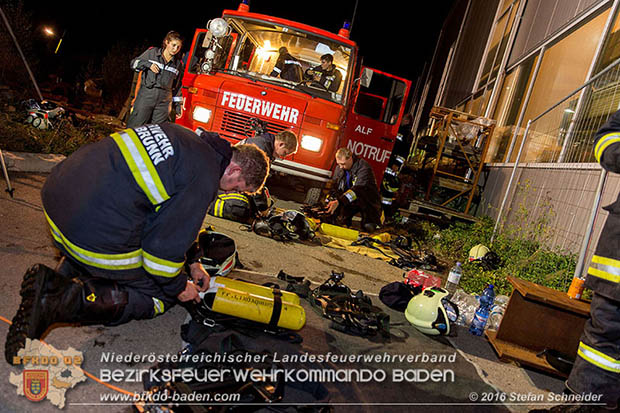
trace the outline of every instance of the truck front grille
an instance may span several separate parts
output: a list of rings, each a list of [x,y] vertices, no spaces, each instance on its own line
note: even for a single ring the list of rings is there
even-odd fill
[[[243,136],[254,136],[254,132],[251,127],[253,117],[243,113],[238,113],[230,111],[224,111],[220,124],[220,131],[236,134]],[[276,135],[280,131],[288,129],[288,125],[272,122],[267,122],[267,131]]]

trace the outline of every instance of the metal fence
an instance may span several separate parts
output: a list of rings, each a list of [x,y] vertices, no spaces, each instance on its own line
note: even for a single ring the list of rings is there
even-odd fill
[[[546,246],[554,250],[580,254],[575,274],[582,274],[584,262],[588,262],[607,214],[600,206],[616,198],[620,185],[620,179],[615,175],[607,175],[595,161],[593,153],[594,134],[620,106],[620,59],[618,59],[579,88],[527,123],[515,162],[510,168],[498,168],[491,173],[491,185],[496,187],[489,192],[499,193],[498,188],[503,186],[503,198],[499,204],[493,236],[517,225],[522,228],[529,228],[535,236],[541,237]],[[498,197],[491,204],[500,202]]]

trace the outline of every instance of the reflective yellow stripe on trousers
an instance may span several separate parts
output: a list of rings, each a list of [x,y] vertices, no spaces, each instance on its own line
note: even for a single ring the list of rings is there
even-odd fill
[[[601,368],[608,371],[615,373],[620,373],[620,360],[613,359],[613,358],[581,342],[580,342],[578,351],[578,355],[588,362]]]
[[[120,133],[115,133],[111,135],[121,151],[123,156],[137,183],[149,199],[152,204],[156,205],[161,203],[170,198],[150,158],[143,145],[134,131],[130,129],[128,129]]]
[[[142,265],[142,250],[140,249],[126,253],[112,254],[96,253],[77,246],[67,239],[51,219],[45,211],[46,218],[50,226],[50,230],[53,237],[59,244],[63,245],[65,249],[73,258],[82,263],[93,267],[111,270],[119,270],[140,268]]]

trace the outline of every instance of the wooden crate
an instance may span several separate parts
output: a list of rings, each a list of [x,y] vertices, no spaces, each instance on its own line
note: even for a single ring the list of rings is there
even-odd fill
[[[512,294],[497,332],[487,330],[486,335],[501,359],[513,360],[528,366],[561,376],[566,376],[547,363],[544,357],[537,357],[539,353],[546,349],[552,349],[570,356],[575,357],[585,322],[589,318],[590,304],[585,301],[571,299],[564,293],[523,280],[512,277],[507,278],[514,287]]]

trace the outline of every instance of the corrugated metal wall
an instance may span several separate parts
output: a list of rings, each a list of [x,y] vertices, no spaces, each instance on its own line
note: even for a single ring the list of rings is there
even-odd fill
[[[598,164],[544,164],[530,165],[519,166],[515,176],[516,188],[509,194],[503,215],[507,218],[502,222],[505,228],[512,226],[518,226],[531,231],[542,218],[542,214],[547,213],[544,219],[549,220],[547,227],[551,229],[547,246],[552,249],[562,250],[578,254],[580,249],[595,197],[601,170]],[[492,166],[489,171],[481,203],[476,215],[496,218],[512,171],[512,166]],[[600,206],[608,205],[614,202],[620,190],[620,174],[608,174]],[[589,262],[607,215],[606,211],[599,208],[585,262]]]
[[[451,68],[449,79],[441,105],[447,107],[454,107],[471,93],[484,51],[497,9],[499,0],[471,0],[465,23],[454,59]]]
[[[543,43],[549,38],[572,23],[572,22],[597,5],[608,2],[608,0],[528,0],[526,5],[511,53],[508,65],[511,65],[518,61]]]

